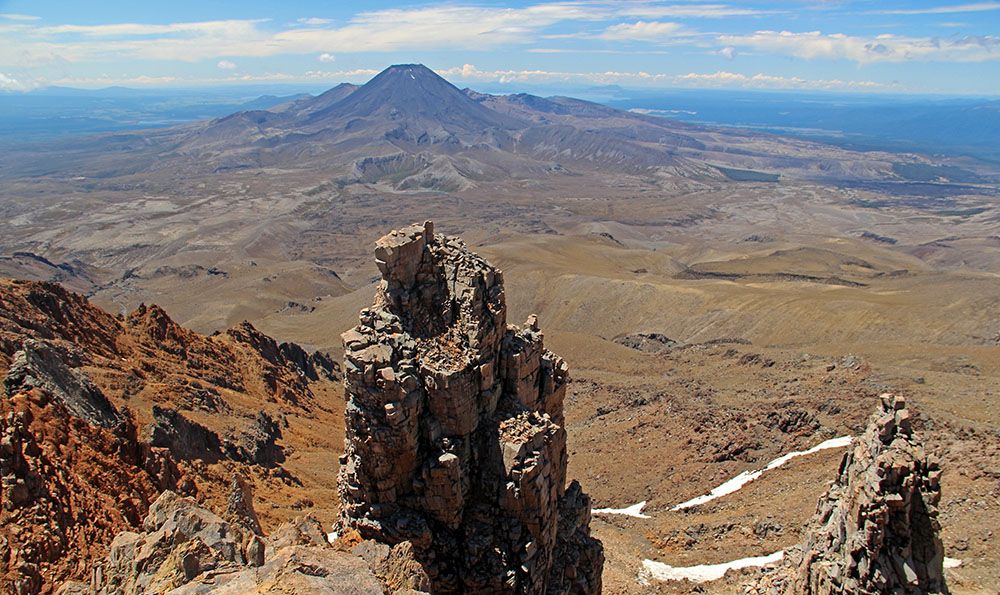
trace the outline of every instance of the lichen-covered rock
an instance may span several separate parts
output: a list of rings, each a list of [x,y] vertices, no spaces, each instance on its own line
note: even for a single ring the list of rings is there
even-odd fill
[[[389,544],[412,542],[414,554],[428,573],[433,592],[599,593],[604,554],[600,542],[589,535],[589,501],[576,484],[566,491],[566,435],[563,425],[563,403],[569,374],[565,362],[545,348],[534,316],[521,328],[507,325],[502,273],[466,247],[460,239],[436,235],[430,222],[389,233],[377,242],[375,256],[382,278],[373,307],[361,311],[360,325],[345,333],[346,449],[340,463],[341,524],[364,537]]]
[[[907,594],[947,592],[943,568],[944,553],[941,539],[937,508],[940,497],[941,470],[936,462],[927,456],[920,442],[913,433],[910,412],[903,397],[884,394],[864,433],[844,457],[836,482],[819,501],[816,514],[808,527],[802,544],[786,552],[784,564],[747,589],[749,593],[801,593],[813,595],[848,593],[894,593]]]

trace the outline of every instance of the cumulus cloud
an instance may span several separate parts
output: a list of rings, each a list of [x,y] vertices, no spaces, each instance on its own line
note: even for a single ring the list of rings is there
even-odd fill
[[[737,53],[736,48],[730,46],[726,46],[714,52],[714,54],[721,56],[729,60],[734,59]]]
[[[861,63],[917,61],[942,61],[975,62],[1000,59],[1000,37],[993,36],[933,37],[910,37],[885,34],[872,37],[851,36],[843,34],[824,34],[820,32],[758,31],[748,35],[722,35],[717,38],[720,43],[727,46],[744,47],[808,59],[843,59]]]
[[[222,60],[217,63],[217,68],[224,70],[233,70],[237,68],[237,66],[234,62],[227,60]]]
[[[0,91],[4,91],[8,92],[13,91],[26,91],[31,89],[34,85],[21,81],[0,71]]]
[[[673,22],[639,21],[631,24],[625,23],[613,25],[604,30],[600,37],[607,40],[661,41],[674,36],[683,31],[683,26]]]
[[[336,59],[334,55],[329,53],[323,53],[318,56],[318,59],[320,62],[329,63],[335,62]]]

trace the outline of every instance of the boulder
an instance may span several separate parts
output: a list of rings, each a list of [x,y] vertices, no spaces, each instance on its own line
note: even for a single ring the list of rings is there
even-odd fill
[[[142,525],[142,532],[122,532],[114,538],[107,559],[93,570],[91,583],[86,590],[78,582],[64,587],[64,593],[90,592],[102,595],[137,595],[147,593],[161,593],[173,595],[217,594],[311,593],[349,595],[383,594],[382,583],[362,558],[332,548],[323,538],[316,520],[306,516],[282,525],[268,541],[245,528],[248,519],[225,520],[192,500],[166,490],[152,506]]]

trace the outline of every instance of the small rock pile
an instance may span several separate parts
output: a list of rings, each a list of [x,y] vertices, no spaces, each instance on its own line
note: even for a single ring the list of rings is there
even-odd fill
[[[375,253],[382,278],[373,307],[362,310],[359,325],[345,334],[346,450],[340,461],[341,529],[387,544],[408,543],[430,578],[432,592],[600,593],[603,545],[589,535],[590,501],[575,482],[565,487],[567,458],[563,411],[568,371],[565,361],[544,348],[535,316],[522,328],[507,325],[502,273],[468,249],[461,240],[434,234],[431,222],[392,232],[378,241]]]
[[[940,498],[941,470],[936,462],[928,457],[912,429],[911,414],[903,397],[884,394],[864,433],[845,456],[836,482],[819,501],[816,514],[806,531],[803,543],[787,552],[783,566],[767,574],[746,592],[754,594],[803,593],[818,595],[841,593],[915,593],[947,592],[943,569],[944,554],[936,508]]]

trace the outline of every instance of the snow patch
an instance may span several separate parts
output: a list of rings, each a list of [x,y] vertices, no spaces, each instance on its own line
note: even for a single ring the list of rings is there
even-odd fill
[[[608,508],[596,509],[592,510],[592,514],[607,514],[631,516],[637,518],[647,519],[652,517],[641,512],[647,503],[646,501],[643,501],[628,507],[617,509]]]
[[[643,569],[639,574],[639,581],[647,585],[650,578],[659,581],[674,581],[687,580],[697,583],[712,581],[720,579],[730,570],[764,566],[776,563],[783,559],[784,552],[780,550],[771,554],[763,556],[743,558],[724,563],[708,565],[700,565],[685,567],[675,567],[668,564],[647,559],[643,561]]]
[[[852,436],[844,436],[827,440],[805,451],[793,451],[771,461],[762,469],[750,471],[745,471],[716,487],[709,493],[684,502],[673,507],[670,511],[677,511],[697,506],[737,491],[747,484],[759,478],[766,471],[774,469],[783,465],[793,458],[816,453],[823,450],[848,446],[852,441]]]
[[[950,568],[959,568],[962,564],[962,560],[953,558],[945,557],[943,563],[943,567],[947,569]]]
[[[339,535],[336,531],[335,531],[328,533],[327,536],[328,543],[332,544],[338,539]]]

